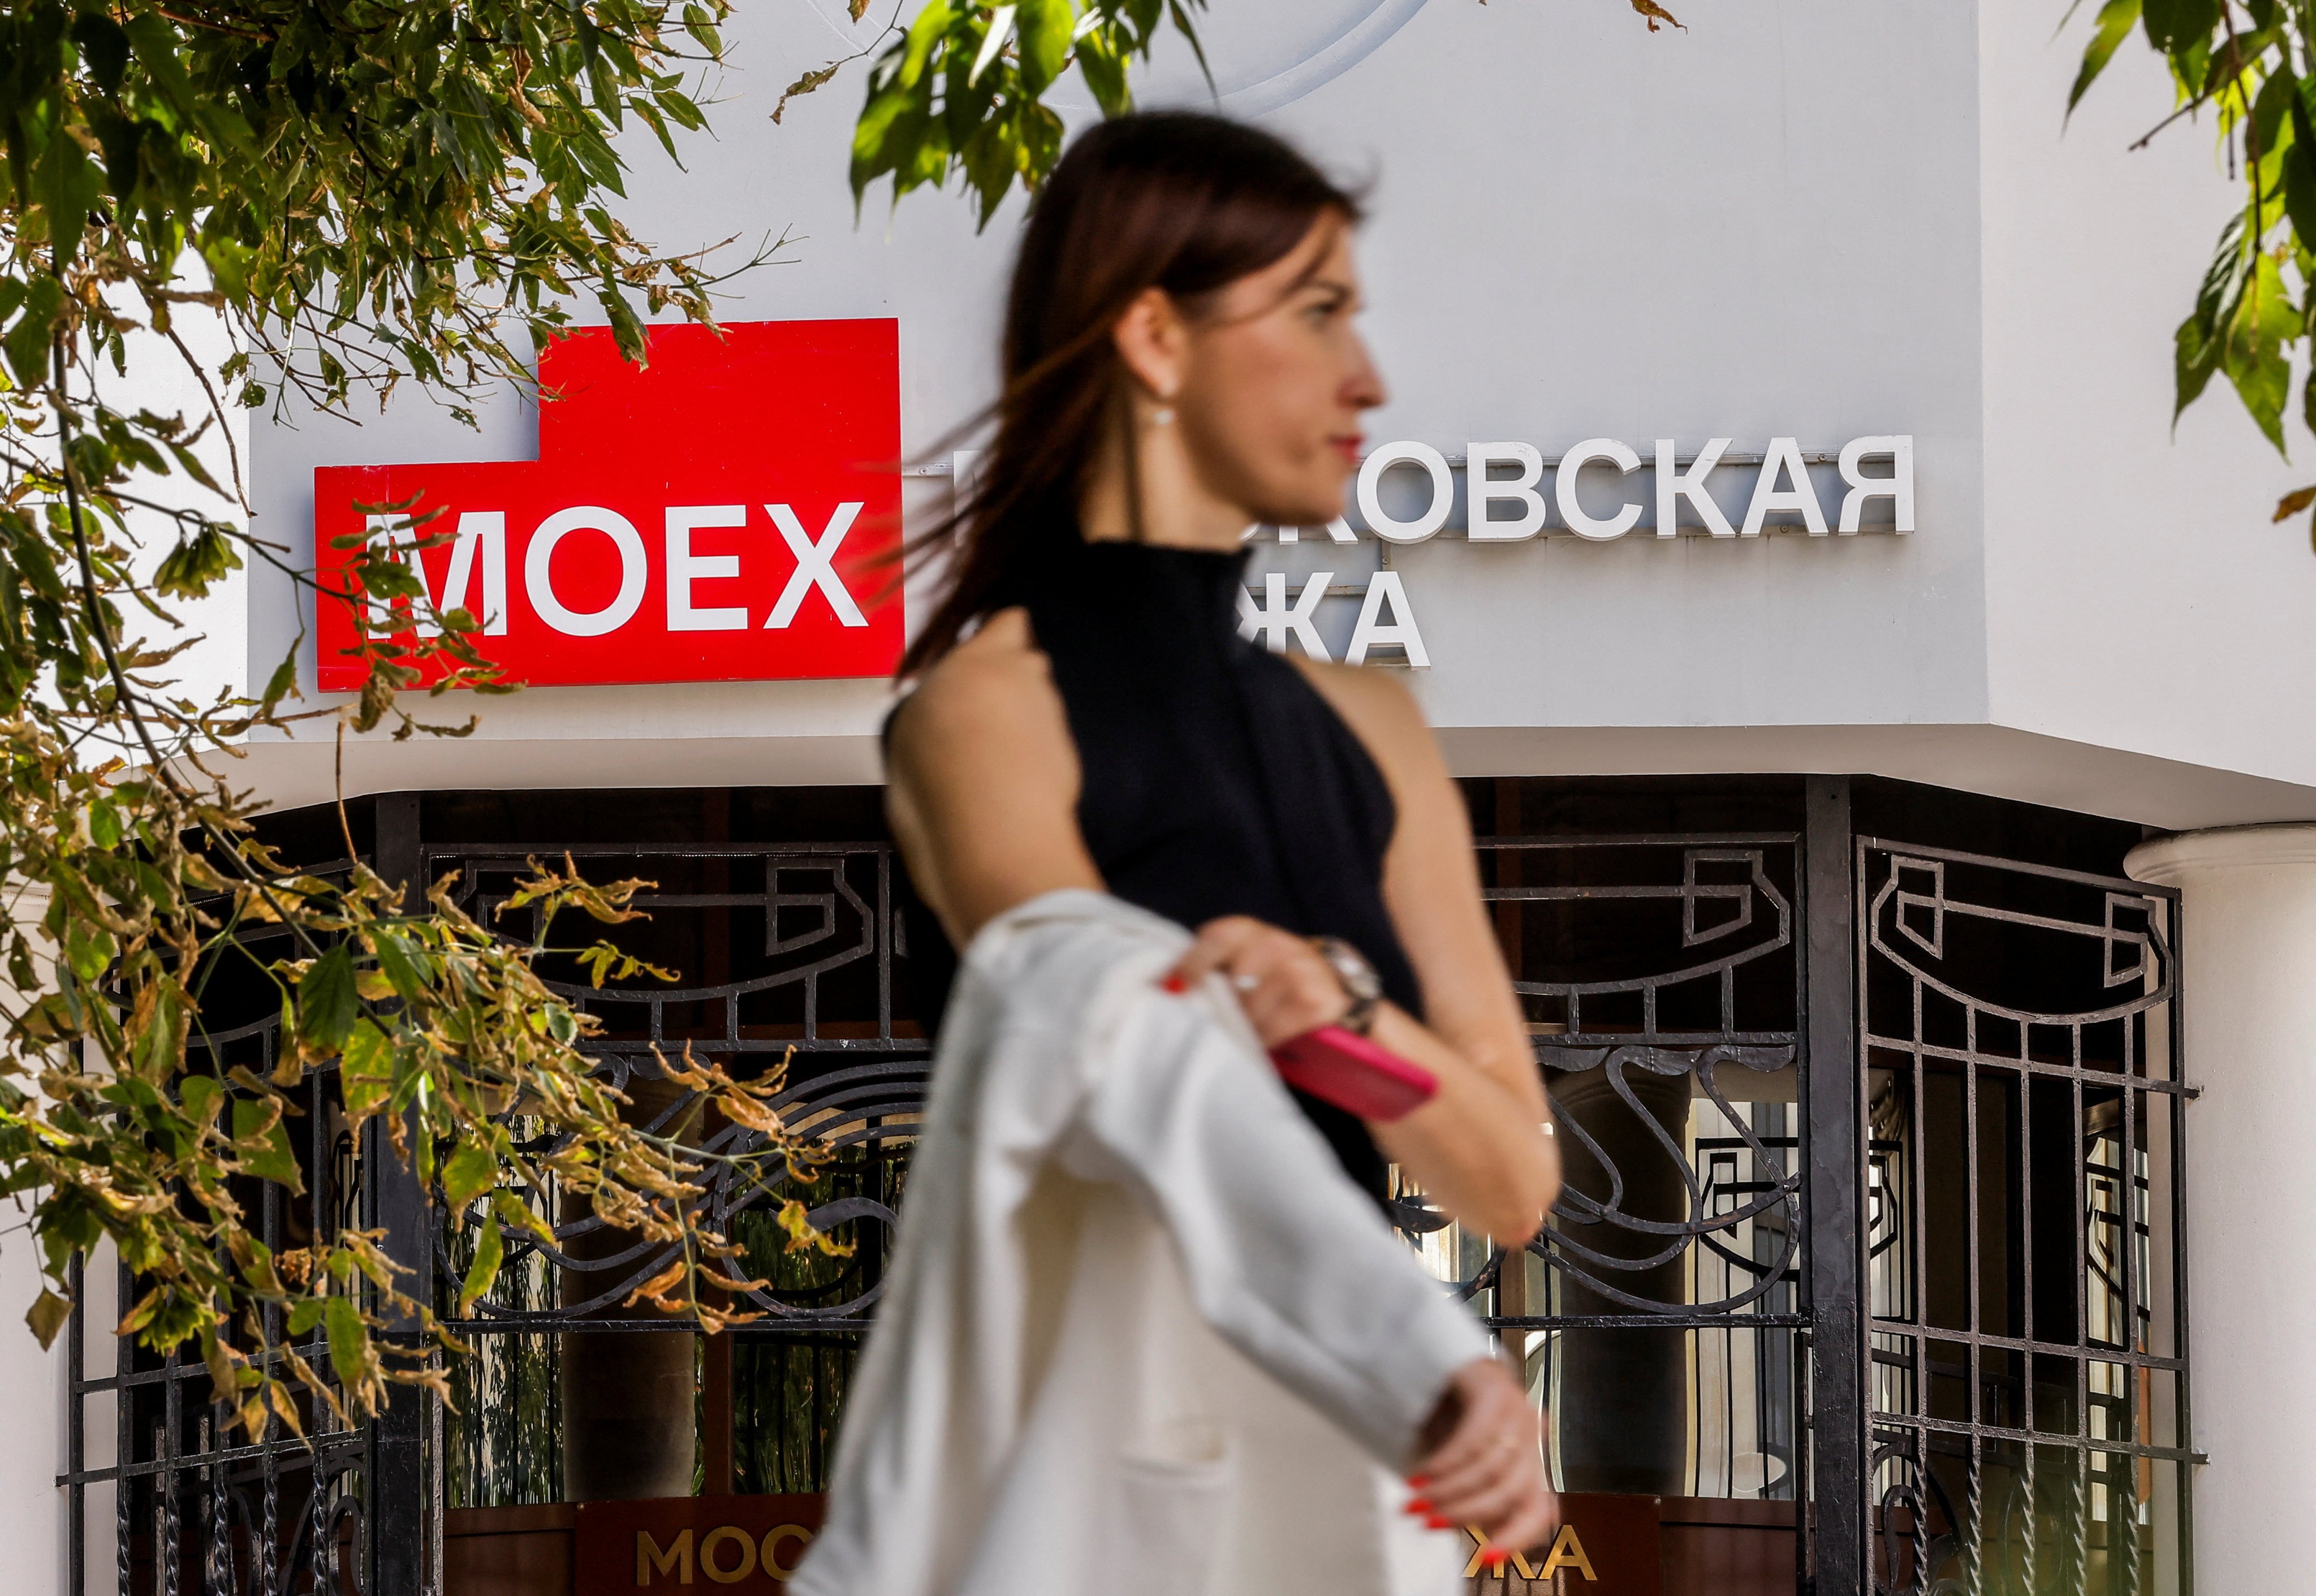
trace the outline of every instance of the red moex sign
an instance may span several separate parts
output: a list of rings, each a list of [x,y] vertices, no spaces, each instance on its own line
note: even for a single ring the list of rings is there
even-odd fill
[[[314,476],[319,688],[357,691],[365,673],[347,651],[357,642],[347,550],[333,544],[370,529],[421,563],[428,593],[442,611],[464,608],[482,623],[476,645],[517,682],[540,685],[881,676],[895,668],[904,641],[896,561],[900,539],[897,324],[882,319],[662,327],[650,331],[644,368],[621,361],[608,331],[578,331],[541,352],[540,458],[533,461],[317,468]],[[418,505],[397,515],[376,511],[415,497]],[[414,532],[410,515],[442,512]]]

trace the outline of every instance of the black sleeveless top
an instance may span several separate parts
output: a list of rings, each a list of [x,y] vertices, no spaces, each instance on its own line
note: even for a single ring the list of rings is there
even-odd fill
[[[1395,807],[1379,769],[1356,736],[1291,663],[1238,636],[1236,606],[1246,556],[1133,543],[1061,541],[1003,602],[1024,606],[1066,711],[1082,773],[1077,818],[1092,858],[1112,894],[1191,929],[1219,915],[1248,914],[1299,934],[1342,937],[1375,965],[1389,999],[1420,1016],[1421,992],[1381,896],[1382,861],[1396,825]],[[1296,1098],[1354,1181],[1381,1201],[1388,1196],[1385,1162],[1358,1117],[1298,1092]],[[931,924],[916,950],[945,945]],[[944,989],[950,967],[946,959],[935,980]]]

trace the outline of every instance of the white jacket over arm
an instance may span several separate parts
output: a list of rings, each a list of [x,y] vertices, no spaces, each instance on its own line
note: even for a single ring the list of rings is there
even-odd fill
[[[1067,890],[1041,896],[988,924],[967,950],[946,1019],[886,1299],[848,1398],[824,1531],[790,1587],[797,1596],[1430,1596],[1456,1589],[1458,1537],[1414,1529],[1396,1511],[1417,1431],[1456,1368],[1488,1354],[1484,1336],[1397,1239],[1277,1080],[1225,985],[1173,997],[1155,984],[1188,943],[1181,928],[1099,893]]]

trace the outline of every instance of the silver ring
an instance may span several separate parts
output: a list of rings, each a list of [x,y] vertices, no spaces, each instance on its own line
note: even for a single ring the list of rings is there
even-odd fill
[[[1252,975],[1242,973],[1233,976],[1233,985],[1236,990],[1242,993],[1252,993],[1260,985],[1260,977]]]

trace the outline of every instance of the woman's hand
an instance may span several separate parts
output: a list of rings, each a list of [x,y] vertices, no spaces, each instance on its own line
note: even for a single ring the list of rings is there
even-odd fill
[[[1414,1495],[1404,1511],[1422,1516],[1434,1529],[1470,1524],[1487,1535],[1480,1559],[1491,1566],[1500,1566],[1513,1552],[1538,1546],[1550,1537],[1560,1519],[1557,1499],[1544,1476],[1539,1421],[1517,1380],[1494,1359],[1480,1359],[1456,1370],[1421,1438],[1424,1454],[1407,1480]]]
[[[1192,944],[1163,982],[1170,991],[1186,990],[1218,970],[1229,978],[1252,1026],[1266,1049],[1316,1028],[1341,1021],[1353,1003],[1332,967],[1306,941],[1252,917],[1239,915],[1213,920],[1199,929]]]

